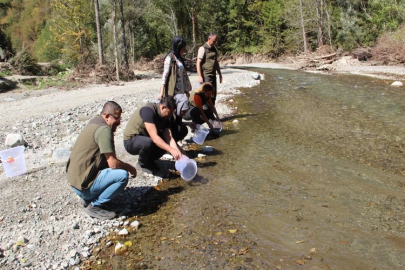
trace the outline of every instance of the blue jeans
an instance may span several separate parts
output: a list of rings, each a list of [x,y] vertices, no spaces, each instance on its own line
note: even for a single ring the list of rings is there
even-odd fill
[[[127,186],[129,177],[127,170],[117,169],[112,169],[108,168],[101,171],[95,180],[89,188],[80,191],[73,187],[74,192],[85,201],[91,201],[92,206],[101,206],[106,203],[110,201],[120,193]]]

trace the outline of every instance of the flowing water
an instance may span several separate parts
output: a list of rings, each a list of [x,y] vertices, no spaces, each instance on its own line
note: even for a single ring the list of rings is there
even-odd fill
[[[405,89],[391,87],[389,82],[368,77],[312,74],[283,70],[255,69],[266,76],[259,86],[242,90],[243,94],[235,98],[238,114],[227,120],[219,138],[203,143],[214,147],[215,151],[199,164],[199,176],[195,181],[169,180],[145,197],[145,207],[138,218],[144,226],[131,239],[134,244],[127,256],[111,256],[113,248],[106,249],[98,255],[113,269],[138,268],[173,269],[403,269],[405,264],[405,169],[403,149],[405,145]],[[113,240],[123,240],[116,236]]]

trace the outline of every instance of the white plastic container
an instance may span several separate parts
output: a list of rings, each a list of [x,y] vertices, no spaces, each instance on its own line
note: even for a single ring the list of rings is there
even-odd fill
[[[196,176],[197,172],[197,164],[195,160],[191,159],[184,155],[182,155],[182,157],[178,160],[175,163],[175,167],[177,171],[179,171],[181,176],[184,180],[189,181],[191,180]]]
[[[199,125],[197,125],[195,131],[195,133],[193,139],[194,142],[201,145],[204,143],[205,139],[209,132],[209,130],[201,128],[201,126]]]
[[[26,173],[26,167],[25,162],[24,151],[25,147],[23,146],[20,146],[16,147],[0,151],[0,158],[1,160],[7,177],[12,177],[20,175]]]
[[[214,131],[212,131],[216,134],[219,134],[222,130],[223,127],[222,122],[215,120],[211,121],[210,119],[210,121],[214,128]]]

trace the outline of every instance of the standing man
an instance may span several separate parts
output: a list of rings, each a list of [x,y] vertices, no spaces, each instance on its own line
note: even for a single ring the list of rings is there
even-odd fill
[[[114,133],[120,124],[122,109],[115,101],[108,101],[104,106],[100,115],[92,119],[85,127],[78,137],[71,154],[66,168],[68,181],[74,191],[81,199],[86,212],[89,216],[101,219],[113,219],[117,213],[107,210],[105,205],[120,193],[127,185],[129,176],[128,172],[135,178],[137,173],[135,168],[129,164],[121,161],[116,156],[114,142]]]
[[[124,132],[124,146],[127,152],[132,155],[140,155],[135,167],[145,173],[151,174],[155,167],[154,161],[159,159],[165,152],[169,152],[177,161],[185,152],[177,144],[172,135],[170,128],[170,122],[169,120],[172,116],[175,109],[175,102],[173,96],[164,96],[160,99],[160,103],[148,103],[144,106],[136,110],[129,120]]]
[[[196,64],[198,76],[198,80],[201,85],[204,82],[209,82],[213,85],[214,89],[214,94],[212,100],[213,104],[215,104],[217,93],[216,73],[218,73],[220,79],[220,83],[222,83],[222,77],[218,60],[218,53],[215,45],[217,41],[217,34],[212,31],[209,35],[208,40],[205,44],[200,47],[198,51],[197,60]]]
[[[9,59],[11,59],[13,55],[9,49],[10,48],[6,47],[5,52],[5,59],[6,63]]]

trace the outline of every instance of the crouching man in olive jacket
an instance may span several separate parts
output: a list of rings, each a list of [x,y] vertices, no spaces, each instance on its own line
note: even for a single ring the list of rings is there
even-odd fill
[[[81,199],[86,212],[89,216],[101,219],[111,219],[115,217],[116,213],[107,209],[105,205],[120,193],[127,186],[129,174],[136,178],[136,169],[131,165],[117,159],[115,152],[114,137],[114,133],[120,124],[122,109],[115,101],[108,101],[104,106],[100,115],[94,118],[88,123],[80,134],[74,146],[66,168],[68,181],[74,191]]]

